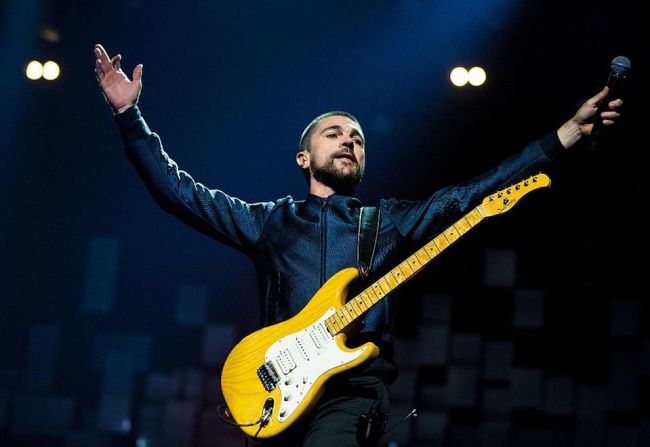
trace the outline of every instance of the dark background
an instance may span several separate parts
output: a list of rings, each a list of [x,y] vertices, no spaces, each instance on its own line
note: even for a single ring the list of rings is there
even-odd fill
[[[136,63],[144,63],[144,87],[139,105],[150,127],[161,135],[166,151],[198,181],[248,201],[272,200],[289,194],[303,199],[307,188],[294,160],[300,132],[315,115],[337,108],[357,115],[367,137],[367,171],[357,194],[368,205],[383,197],[423,199],[438,188],[480,174],[533,140],[555,130],[606,83],[611,59],[621,54],[634,63],[623,119],[600,150],[590,153],[582,143],[548,169],[554,188],[531,194],[512,212],[488,221],[441,257],[399,296],[396,349],[402,377],[393,387],[393,423],[417,405],[420,413],[385,436],[384,445],[650,446],[650,341],[647,296],[648,246],[643,214],[648,204],[644,157],[647,146],[646,50],[641,41],[644,22],[638,2],[445,1],[215,2],[5,0],[0,3],[0,154],[0,445],[90,446],[244,445],[241,436],[215,419],[220,364],[234,342],[258,326],[254,271],[246,258],[184,226],[157,208],[130,165],[94,76],[93,45],[101,42],[112,55],[120,51],[129,77]],[[455,88],[448,82],[448,72],[456,65],[485,67],[488,79],[481,88]],[[29,81],[23,72],[31,59],[58,61],[63,72],[56,81]],[[55,29],[61,36],[55,43],[43,38],[43,29]]]

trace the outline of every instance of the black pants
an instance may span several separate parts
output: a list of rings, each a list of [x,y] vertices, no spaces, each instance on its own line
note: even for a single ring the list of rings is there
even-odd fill
[[[291,427],[278,436],[259,442],[260,447],[366,447],[375,446],[378,438],[368,443],[358,440],[359,420],[361,415],[375,412],[388,414],[389,410],[388,392],[386,386],[379,378],[371,376],[362,377],[347,377],[343,379],[333,379],[327,383],[326,390],[314,409]]]

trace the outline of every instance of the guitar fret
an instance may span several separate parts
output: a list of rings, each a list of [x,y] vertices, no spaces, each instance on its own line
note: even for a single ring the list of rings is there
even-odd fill
[[[345,316],[341,311],[341,309],[339,309],[335,314],[338,318],[341,323],[341,327],[345,327],[349,322],[347,321]]]
[[[465,218],[470,225],[472,227],[473,227],[480,222],[483,218],[483,217],[480,212],[476,207],[474,210],[466,215]]]
[[[358,317],[358,313],[350,303],[347,303],[344,307],[350,315],[352,318],[349,319],[352,321]]]
[[[345,306],[344,306],[340,308],[339,311],[344,317],[344,318],[349,321],[346,321],[346,324],[349,324],[353,319],[347,310]]]
[[[405,279],[403,274],[399,266],[399,265],[392,270],[391,269],[391,273],[396,280],[398,284],[401,284]]]
[[[464,217],[459,220],[454,226],[460,235],[464,234],[471,229],[471,224],[467,221],[468,220]]]
[[[440,252],[447,248],[450,244],[446,237],[444,237],[444,233],[443,235],[440,235],[433,239],[433,241],[436,245]]]
[[[363,311],[359,305],[359,304],[356,297],[349,301],[350,308],[351,307],[355,314],[355,318],[357,318],[363,314]]]
[[[426,265],[430,260],[430,258],[427,253],[425,249],[419,249],[415,254],[415,255],[422,266]]]
[[[390,293],[390,292],[392,289],[384,277],[381,277],[377,282],[380,286],[384,292],[386,294]]]
[[[399,283],[396,279],[392,273],[392,271],[384,275],[384,277],[386,281],[389,285],[391,289],[393,289],[399,285]]]
[[[380,298],[378,297],[372,287],[370,287],[366,289],[366,292],[370,298],[373,303],[374,304],[379,301]]]
[[[431,241],[424,247],[431,259],[432,259],[440,253],[440,252],[433,241]]]
[[[443,232],[443,235],[450,245],[458,238],[456,231],[452,228],[449,228]]]
[[[380,300],[385,294],[381,288],[377,283],[375,283],[371,286],[374,292],[378,297]]]
[[[333,329],[334,329],[334,333],[335,333],[339,332],[342,326],[338,323],[334,317],[333,315],[332,317],[328,318],[328,321],[330,321],[330,323]]]
[[[360,295],[364,303],[368,309],[371,308],[374,303],[370,297],[367,292],[363,291]],[[369,301],[369,305],[368,303]]]
[[[365,304],[362,299],[358,296],[351,300],[351,302],[354,302],[359,310],[359,313],[362,314],[368,309],[366,306],[365,310],[362,306],[362,303],[365,307]]]
[[[401,263],[398,266],[406,280],[407,279],[414,273],[412,269],[406,261]]]
[[[411,267],[413,271],[413,272],[417,272],[421,267],[421,265],[419,261],[415,255],[411,255],[407,260],[410,268]]]

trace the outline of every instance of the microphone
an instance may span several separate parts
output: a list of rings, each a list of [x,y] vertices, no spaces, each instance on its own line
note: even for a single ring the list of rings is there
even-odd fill
[[[611,63],[611,69],[607,83],[609,90],[607,97],[603,98],[598,104],[598,108],[589,142],[589,149],[595,150],[606,132],[602,122],[601,113],[605,111],[609,110],[608,104],[612,99],[623,98],[628,77],[631,70],[631,62],[626,56],[616,56]]]

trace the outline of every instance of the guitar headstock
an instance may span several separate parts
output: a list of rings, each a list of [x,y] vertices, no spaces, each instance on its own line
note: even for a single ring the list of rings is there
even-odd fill
[[[540,173],[495,193],[485,198],[479,207],[480,211],[485,218],[491,216],[509,211],[522,197],[533,190],[545,187],[550,187],[551,181],[547,174]]]

